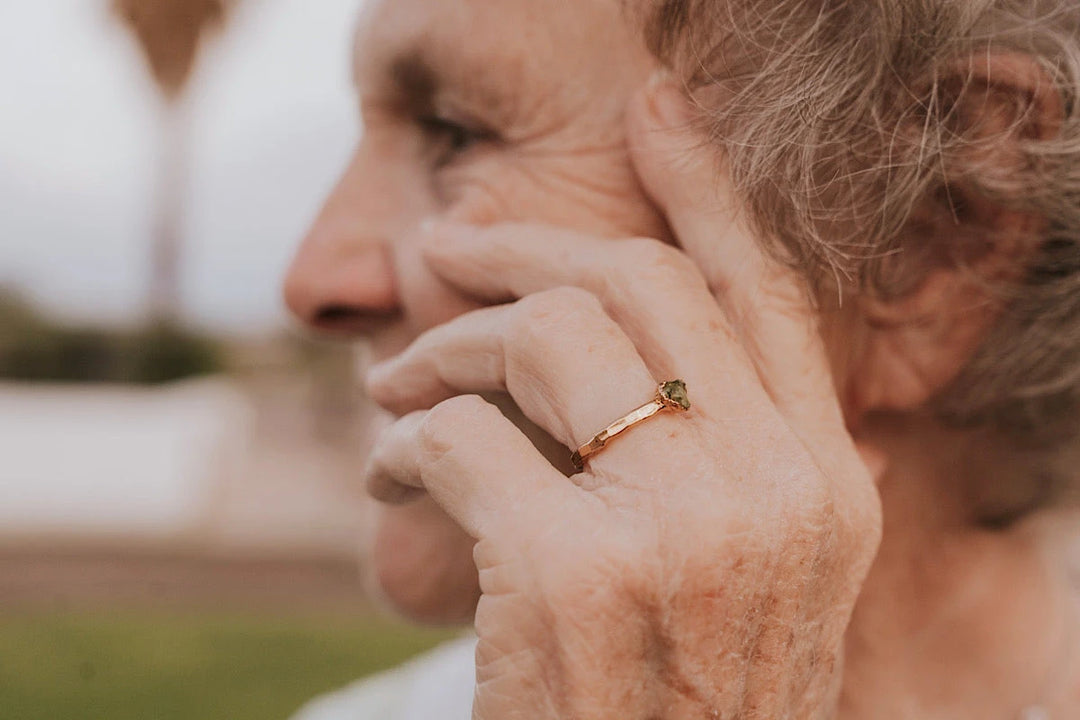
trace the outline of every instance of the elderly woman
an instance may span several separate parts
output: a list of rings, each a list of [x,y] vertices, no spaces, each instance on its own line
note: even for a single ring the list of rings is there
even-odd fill
[[[350,166],[295,259],[285,291],[293,312],[314,328],[369,340],[378,363],[367,378],[371,396],[396,418],[377,444],[366,482],[385,503],[371,557],[384,595],[419,620],[475,620],[475,718],[1080,718],[1080,639],[1067,564],[1069,487],[1075,484],[1080,356],[1080,43],[1077,4],[1031,0],[680,0],[564,2],[557,0],[385,0],[370,4],[357,41],[356,76],[366,132]]]

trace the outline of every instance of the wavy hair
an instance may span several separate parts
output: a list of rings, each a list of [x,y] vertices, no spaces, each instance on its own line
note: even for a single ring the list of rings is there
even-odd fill
[[[987,240],[985,232],[964,233],[968,201],[987,201],[1044,219],[1044,233],[1021,278],[995,290],[1005,293],[1007,310],[957,379],[934,402],[938,414],[953,425],[995,427],[1031,446],[1059,445],[1077,438],[1080,409],[1080,1],[1063,0],[654,0],[647,23],[647,39],[654,52],[683,76],[699,101],[711,136],[723,147],[727,167],[758,234],[777,258],[805,273],[816,292],[841,290],[887,298],[909,293],[932,263],[964,263]],[[1023,132],[1033,110],[1033,98],[1004,97],[995,111],[1009,116],[990,134],[971,116],[972,103],[985,103],[993,88],[979,83],[975,70],[988,53],[1019,53],[1034,60],[1060,101],[1062,116],[1049,136]],[[928,217],[952,215],[949,248],[918,244]],[[1015,156],[990,162],[1007,135]]]

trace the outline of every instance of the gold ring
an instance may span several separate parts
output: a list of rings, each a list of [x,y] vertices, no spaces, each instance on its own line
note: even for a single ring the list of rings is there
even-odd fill
[[[689,410],[691,406],[688,396],[685,382],[681,380],[672,380],[660,384],[653,400],[639,407],[615,421],[578,448],[572,455],[571,459],[577,469],[582,470],[587,459],[601,450],[615,437],[635,425],[655,415],[665,409],[672,409],[682,412]]]

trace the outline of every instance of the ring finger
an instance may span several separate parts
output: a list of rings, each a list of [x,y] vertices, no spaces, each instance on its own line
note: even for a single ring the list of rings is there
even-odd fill
[[[508,392],[527,417],[566,446],[575,449],[616,418],[651,400],[657,384],[632,342],[589,292],[575,288],[560,288],[530,295],[512,304],[478,310],[459,317],[422,335],[401,355],[371,370],[367,385],[372,398],[398,415],[431,407],[448,398],[461,394],[503,390]],[[592,470],[607,469],[632,461],[625,453],[605,452],[589,465]],[[653,420],[654,431],[662,424]]]
[[[697,268],[680,250],[647,238],[611,239],[589,236],[570,230],[536,225],[504,224],[480,228],[443,224],[433,227],[424,250],[428,265],[441,279],[470,296],[489,302],[503,302],[560,286],[582,287],[599,299],[608,315],[621,326],[653,373],[666,379],[677,375],[688,382],[712,413],[738,420],[749,407],[760,407],[765,398],[750,360]]]

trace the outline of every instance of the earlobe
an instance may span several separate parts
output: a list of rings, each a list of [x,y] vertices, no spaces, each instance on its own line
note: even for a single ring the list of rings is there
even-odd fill
[[[853,366],[847,395],[851,412],[858,416],[874,410],[911,411],[923,406],[953,379],[976,350],[1000,312],[1000,308],[988,294],[984,286],[970,279],[960,280],[950,271],[935,271],[914,293],[900,300],[890,301],[873,299],[859,302],[860,344],[851,350],[858,355],[849,361]]]
[[[851,348],[847,394],[849,417],[875,410],[908,411],[920,408],[949,385],[974,354],[1008,303],[1008,288],[1022,280],[1025,270],[1041,245],[1048,223],[1032,209],[1012,205],[1001,184],[1031,177],[1026,144],[1055,137],[1061,128],[1064,102],[1044,69],[1035,60],[1018,53],[997,53],[952,66],[952,77],[939,77],[937,86],[954,89],[944,105],[957,139],[942,154],[943,171],[936,188],[927,193],[906,226],[900,241],[901,253],[883,266],[893,291],[857,299],[858,344]]]

